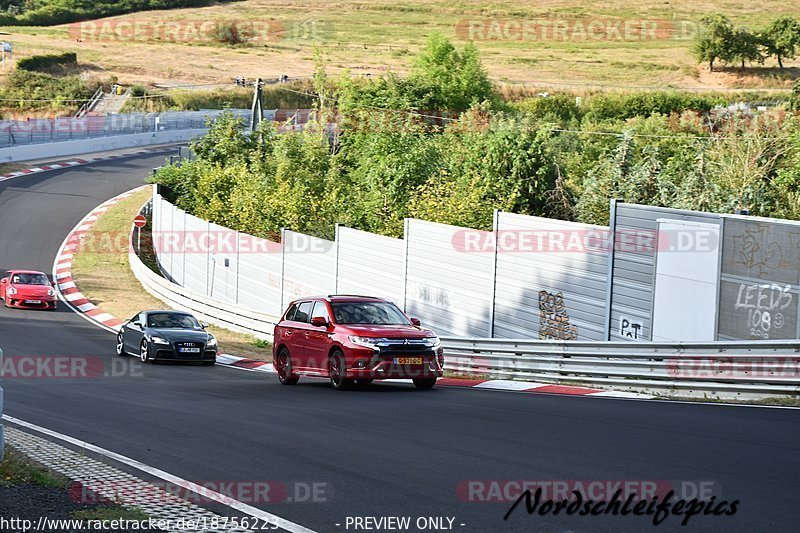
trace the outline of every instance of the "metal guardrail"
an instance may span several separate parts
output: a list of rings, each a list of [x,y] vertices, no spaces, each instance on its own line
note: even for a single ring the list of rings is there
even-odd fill
[[[654,393],[664,396],[706,397],[724,399],[757,399],[767,397],[798,397],[800,393],[800,340],[689,342],[637,342],[571,341],[442,337],[445,350],[445,369],[451,372],[478,377],[613,388],[617,390]],[[272,329],[279,318],[221,301],[190,291],[150,270],[131,250],[130,261],[133,272],[148,292],[171,305],[192,311],[221,326],[255,335],[260,338],[271,339]]]
[[[235,331],[252,335],[258,338],[271,341],[273,337],[273,330],[278,318],[255,310],[220,301],[187,289],[166,279],[152,270],[136,255],[134,234],[132,230],[129,251],[129,262],[133,273],[147,292],[174,308],[186,310],[196,314],[202,320]]]
[[[112,136],[181,130],[204,129],[209,118],[215,118],[225,111],[219,110],[211,111],[190,111],[155,113],[138,113],[95,116],[32,119],[24,121],[0,120],[0,148],[55,142],[87,139]],[[250,110],[225,110],[245,119],[250,115]]]
[[[609,342],[514,340],[496,339],[444,338],[447,369],[454,372],[497,378],[613,387],[618,390],[646,391],[675,396],[704,396],[724,398],[755,398],[767,396],[797,396],[800,392],[800,341],[757,341],[663,343],[651,342]]]

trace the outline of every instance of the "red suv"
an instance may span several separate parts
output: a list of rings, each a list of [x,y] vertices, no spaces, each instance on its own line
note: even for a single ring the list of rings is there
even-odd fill
[[[281,383],[287,385],[296,385],[300,375],[328,377],[334,389],[341,390],[355,382],[365,384],[377,379],[398,378],[411,378],[418,389],[431,389],[442,375],[444,360],[442,347],[438,337],[433,332],[421,327],[419,319],[409,318],[392,302],[373,297],[334,295],[325,297],[309,297],[292,302],[274,330],[273,363]]]

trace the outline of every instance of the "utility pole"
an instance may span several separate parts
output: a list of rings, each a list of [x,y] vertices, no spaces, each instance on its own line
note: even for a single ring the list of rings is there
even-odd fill
[[[254,85],[254,94],[251,112],[251,123],[250,128],[251,132],[257,129],[263,117],[263,82],[261,78],[258,78]]]

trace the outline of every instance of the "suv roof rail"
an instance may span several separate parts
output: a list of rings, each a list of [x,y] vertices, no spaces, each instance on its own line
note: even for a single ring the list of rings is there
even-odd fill
[[[327,298],[344,297],[350,297],[363,298],[376,299],[380,299],[379,297],[351,294],[332,294],[327,296],[329,297]]]

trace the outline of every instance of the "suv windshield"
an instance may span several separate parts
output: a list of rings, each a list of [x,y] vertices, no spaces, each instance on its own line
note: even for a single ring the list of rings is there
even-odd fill
[[[410,325],[410,322],[404,314],[393,304],[388,302],[348,302],[344,303],[332,303],[333,312],[336,323],[341,324],[360,324],[383,325]]]
[[[35,274],[19,273],[13,275],[11,281],[13,284],[30,285],[50,285],[48,278],[42,274]]]
[[[193,316],[179,313],[154,313],[148,315],[148,327],[159,328],[201,329],[201,325],[199,323]]]

